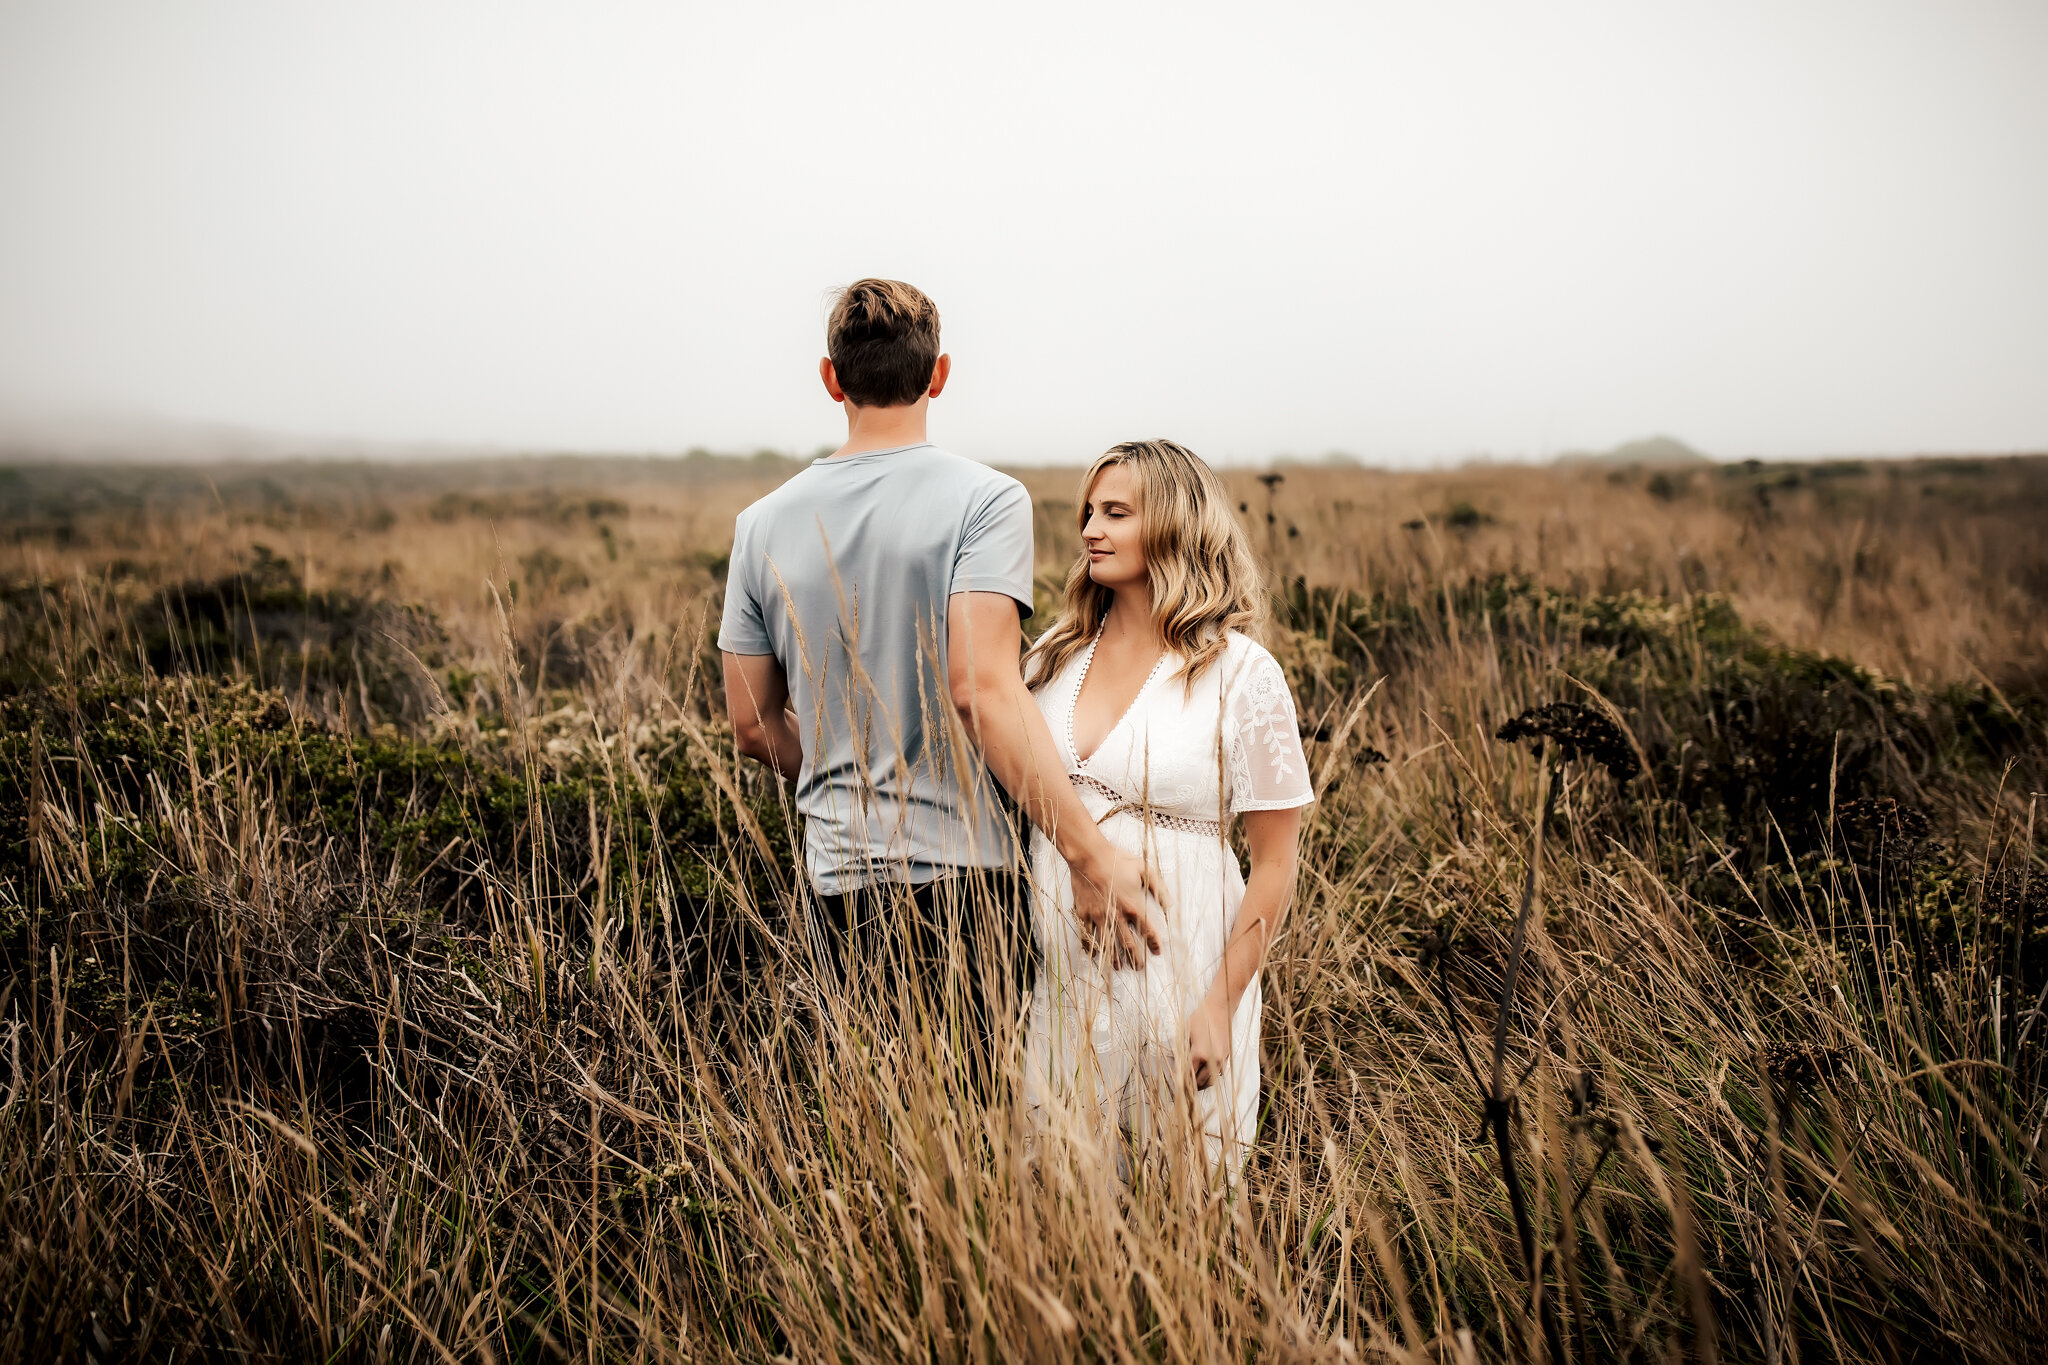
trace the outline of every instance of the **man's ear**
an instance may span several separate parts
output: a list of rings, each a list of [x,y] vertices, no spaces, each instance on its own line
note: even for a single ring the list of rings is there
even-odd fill
[[[950,376],[951,363],[949,354],[941,354],[935,363],[927,397],[934,398],[940,396]]]
[[[819,374],[825,389],[832,400],[837,403],[845,403],[846,397],[837,379],[835,366],[829,356],[821,359],[819,366]]]

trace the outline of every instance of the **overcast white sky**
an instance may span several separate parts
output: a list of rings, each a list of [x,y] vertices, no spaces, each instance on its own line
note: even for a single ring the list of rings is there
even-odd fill
[[[1011,4],[215,3],[0,0],[0,407],[149,414],[302,433],[600,450],[813,447],[837,440],[841,420],[814,380],[826,290],[865,273],[911,279],[939,301],[957,378],[935,410],[935,438],[988,460],[1075,462],[1129,436],[1173,435],[1220,460],[1345,450],[1378,462],[1530,456],[1666,431],[1720,456],[2048,448],[2048,3],[1819,3]]]

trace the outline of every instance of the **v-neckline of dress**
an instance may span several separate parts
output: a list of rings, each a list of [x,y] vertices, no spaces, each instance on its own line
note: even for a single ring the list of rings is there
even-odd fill
[[[1080,670],[1070,694],[1066,714],[1066,741],[1077,768],[1085,768],[1129,718],[1156,680],[1171,654],[1170,650],[1162,650],[1144,681],[1112,725],[1107,729],[1087,756],[1080,756],[1074,734],[1074,725],[1080,691],[1085,683],[1102,632],[1099,628],[1082,657]]]

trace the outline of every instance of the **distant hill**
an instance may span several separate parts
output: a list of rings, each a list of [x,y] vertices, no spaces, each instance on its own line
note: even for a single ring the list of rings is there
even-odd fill
[[[1588,464],[1606,466],[1628,466],[1663,467],[1710,464],[1711,458],[1673,437],[1659,435],[1626,442],[1605,452],[1569,451],[1559,455],[1558,464]]]

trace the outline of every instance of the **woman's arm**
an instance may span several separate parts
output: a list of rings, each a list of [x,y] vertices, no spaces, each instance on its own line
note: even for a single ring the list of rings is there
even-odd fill
[[[1241,907],[1215,979],[1188,1024],[1188,1045],[1196,1086],[1203,1090],[1218,1081],[1231,1054],[1231,1022],[1244,993],[1259,972],[1293,895],[1302,807],[1292,809],[1244,812],[1243,817],[1252,867]]]

